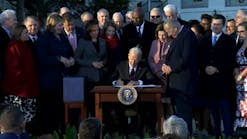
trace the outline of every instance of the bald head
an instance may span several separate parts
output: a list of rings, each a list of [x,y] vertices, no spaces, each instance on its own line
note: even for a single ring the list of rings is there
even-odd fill
[[[144,19],[144,12],[141,7],[136,7],[133,12],[132,16],[133,20],[133,24],[137,26],[141,25],[143,23]]]

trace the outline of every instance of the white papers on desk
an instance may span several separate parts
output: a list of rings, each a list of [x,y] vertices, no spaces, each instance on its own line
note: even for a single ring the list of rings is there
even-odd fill
[[[133,85],[134,88],[150,88],[161,87],[161,85],[147,84],[149,85]],[[122,85],[116,85],[116,81],[113,81],[112,83],[113,87],[118,88],[122,87]]]

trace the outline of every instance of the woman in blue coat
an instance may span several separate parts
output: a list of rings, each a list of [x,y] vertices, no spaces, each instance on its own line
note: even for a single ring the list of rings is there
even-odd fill
[[[47,17],[46,25],[46,29],[44,33],[39,37],[37,46],[36,50],[37,54],[39,74],[41,92],[40,101],[40,120],[42,129],[41,129],[43,133],[51,133],[56,130],[64,126],[63,119],[64,112],[63,103],[62,82],[64,76],[69,74],[69,67],[73,66],[74,64],[73,51],[66,37],[62,34],[63,30],[63,22],[62,17],[57,14],[52,14]]]

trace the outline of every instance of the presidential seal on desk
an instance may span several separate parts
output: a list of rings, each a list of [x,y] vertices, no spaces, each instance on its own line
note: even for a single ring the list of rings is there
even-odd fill
[[[137,93],[136,89],[132,86],[126,85],[128,86],[122,86],[118,91],[118,98],[121,103],[125,105],[130,105],[134,103],[137,99],[138,94]]]

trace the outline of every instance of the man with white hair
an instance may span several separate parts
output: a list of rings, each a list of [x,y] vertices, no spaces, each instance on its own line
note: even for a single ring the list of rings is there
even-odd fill
[[[109,21],[109,13],[106,9],[102,8],[98,10],[97,15],[98,24],[100,29],[100,34],[104,33],[103,32],[104,27],[105,28]]]
[[[174,134],[178,136],[182,139],[188,139],[189,135],[188,127],[186,122],[181,118],[178,117],[174,115],[171,115],[168,119],[163,122],[163,136],[167,134]]]
[[[116,34],[119,40],[121,39],[122,33],[122,29],[124,25],[124,19],[123,15],[119,12],[115,12],[112,17],[112,20],[114,24],[116,27]]]
[[[153,79],[153,77],[146,64],[140,62],[142,57],[142,50],[138,47],[134,47],[130,49],[128,55],[128,59],[127,61],[123,61],[117,66],[116,70],[117,72],[115,76],[113,77],[117,77],[114,79],[118,79],[122,81],[126,84],[132,84],[141,85],[146,82],[151,82]],[[116,83],[121,83],[119,82],[118,82]]]
[[[132,22],[132,17],[133,11],[127,11],[125,15],[125,24],[128,24]]]
[[[163,21],[161,10],[158,8],[153,8],[152,10],[151,8],[150,15],[150,22],[152,22],[156,24],[161,24]]]
[[[113,77],[113,79],[117,80],[117,85],[122,85],[124,84],[133,85],[154,84],[154,78],[148,67],[146,63],[141,61],[142,57],[142,50],[137,46],[130,49],[128,55],[128,60],[120,62],[120,63],[116,68],[116,72]],[[129,124],[124,126],[134,125],[133,126],[135,127],[128,130],[132,130],[137,131],[140,136],[144,136],[142,132],[145,124],[149,130],[150,128],[150,134],[153,135],[155,134],[155,120],[156,114],[153,104],[148,105],[136,103],[134,106],[135,107],[134,109],[138,111],[138,115],[136,120],[131,120],[129,121],[134,121]],[[133,104],[132,107],[128,107],[128,109],[133,109]],[[149,114],[145,114],[148,110]],[[125,127],[125,129],[128,128],[129,127]],[[123,118],[126,120],[128,119]]]
[[[70,12],[69,8],[67,7],[61,7],[59,13],[60,17],[61,16],[65,13]]]
[[[86,11],[82,13],[80,17],[81,17],[81,20],[84,26],[85,26],[85,24],[89,21],[93,20],[94,18],[92,13],[88,11]]]
[[[27,16],[24,21],[24,25],[26,26],[29,36],[29,40],[28,42],[32,49],[33,50],[34,50],[37,42],[37,40],[40,34],[39,31],[38,23],[38,19],[34,16]]]
[[[12,36],[14,29],[17,24],[17,20],[16,13],[14,10],[8,9],[9,10],[4,10],[0,15],[0,25],[1,23],[0,30],[0,48],[0,85],[1,83],[3,74],[4,56],[5,51]]]
[[[236,25],[237,27],[240,23],[244,22],[247,22],[247,9],[239,9],[237,12],[235,19]]]
[[[197,57],[196,37],[189,27],[181,25],[177,20],[169,20],[163,24],[163,26],[169,37],[174,38],[170,45],[170,48],[167,54],[165,62],[162,66],[162,70],[165,76],[168,80],[167,93],[171,95],[172,102],[176,107],[174,113],[178,116],[182,118],[187,122],[188,126],[190,132],[192,132],[192,110],[191,99],[197,91],[197,82],[198,78]]]
[[[244,22],[247,22],[247,9],[239,9],[236,14],[235,21],[236,28],[240,23]],[[243,42],[241,39],[240,40],[238,35],[236,38],[236,48],[237,50],[242,46]]]
[[[167,20],[178,20],[181,25],[188,25],[188,23],[180,18],[178,18],[178,15],[176,6],[173,4],[168,4],[163,8],[164,14]]]

